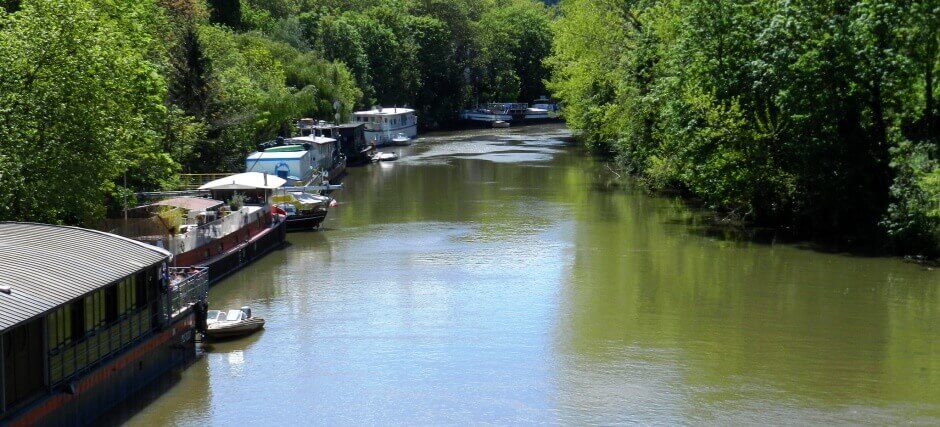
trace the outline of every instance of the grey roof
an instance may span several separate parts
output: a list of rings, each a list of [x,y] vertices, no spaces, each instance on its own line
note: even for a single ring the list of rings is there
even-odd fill
[[[171,254],[163,249],[112,234],[82,228],[30,223],[0,222],[0,285],[12,288],[11,294],[0,293],[0,331],[4,330],[130,275],[146,267],[152,266],[170,258]]]

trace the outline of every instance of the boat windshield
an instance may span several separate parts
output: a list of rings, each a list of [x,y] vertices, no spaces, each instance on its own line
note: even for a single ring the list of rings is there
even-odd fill
[[[227,316],[227,320],[231,321],[240,320],[241,320],[243,313],[241,310],[229,310]]]
[[[226,320],[226,314],[224,311],[216,310],[208,310],[206,314],[206,320],[207,324],[213,323]]]

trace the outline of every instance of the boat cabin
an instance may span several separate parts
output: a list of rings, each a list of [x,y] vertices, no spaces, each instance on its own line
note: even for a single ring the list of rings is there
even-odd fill
[[[304,145],[296,144],[288,144],[267,148],[263,151],[253,152],[245,158],[246,172],[259,172],[277,176],[290,182],[307,182],[316,169],[313,163],[311,152]]]
[[[414,138],[417,134],[417,117],[413,109],[405,108],[390,108],[376,107],[371,110],[353,112],[352,124],[364,124],[366,141],[377,146],[390,144],[393,138],[400,133],[404,134],[407,138]]]

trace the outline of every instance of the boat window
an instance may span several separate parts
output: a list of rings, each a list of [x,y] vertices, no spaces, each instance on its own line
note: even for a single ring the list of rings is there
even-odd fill
[[[215,318],[217,318],[221,312],[218,310],[208,310],[207,313],[207,319],[212,320],[219,320]]]
[[[240,320],[241,320],[243,314],[241,310],[229,310],[227,314],[227,320],[231,321]]]

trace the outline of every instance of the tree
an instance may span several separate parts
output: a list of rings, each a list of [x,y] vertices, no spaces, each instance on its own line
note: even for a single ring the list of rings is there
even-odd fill
[[[11,203],[0,212],[6,219],[90,225],[104,214],[105,197],[116,190],[114,180],[126,171],[139,168],[152,161],[170,164],[159,158],[156,133],[151,125],[161,113],[165,84],[147,55],[158,50],[142,22],[156,22],[158,12],[150,2],[100,3],[87,0],[59,0],[38,2],[24,2],[16,13],[0,16],[0,100],[0,141],[0,161],[6,161],[0,184]]]

